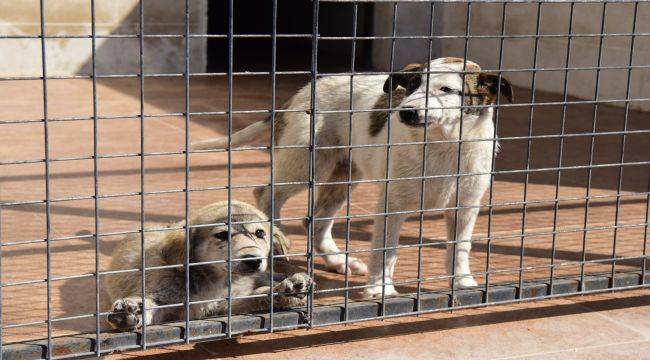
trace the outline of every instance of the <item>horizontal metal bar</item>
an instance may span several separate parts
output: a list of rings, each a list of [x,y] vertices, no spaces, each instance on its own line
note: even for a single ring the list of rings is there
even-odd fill
[[[436,109],[440,110],[449,109],[470,109],[501,108],[511,108],[537,106],[593,105],[600,104],[633,103],[650,101],[650,98],[632,98],[629,99],[580,100],[527,103],[519,103],[492,105],[471,105],[440,107],[418,108],[412,108],[415,110],[425,110]],[[316,110],[316,114],[328,114],[345,113],[343,114],[358,113],[389,112],[397,110],[400,108],[385,108],[386,109],[324,110]],[[235,110],[231,112],[234,114],[271,114],[272,112],[279,113],[292,113],[307,112],[309,109],[281,109],[269,110]],[[130,115],[108,116],[98,116],[97,119],[103,120],[126,119],[138,119],[142,116],[139,114],[132,114]],[[92,120],[92,117],[66,117],[62,118],[48,118],[48,122],[77,121]],[[190,112],[190,116],[205,116],[228,115],[228,111],[205,111],[201,112]],[[30,119],[26,120],[8,120],[0,121],[0,125],[42,122],[42,119]],[[144,118],[178,117],[186,115],[183,113],[165,113],[161,114],[145,114]],[[5,162],[0,164],[12,164],[12,162]]]
[[[434,144],[449,144],[462,143],[481,142],[525,140],[531,140],[601,136],[624,135],[643,134],[650,133],[650,129],[643,130],[633,130],[559,134],[553,134],[522,136],[452,140],[439,140],[408,142],[385,144],[387,143],[371,144],[349,145],[319,146],[313,146],[317,150],[346,149],[369,148],[401,146],[427,145]],[[115,154],[104,154],[97,155],[97,159],[102,159],[140,157],[179,155],[184,155],[186,151],[167,151],[165,152],[129,153]],[[271,146],[245,146],[239,147],[219,149],[190,151],[189,154],[210,153],[225,153],[229,151],[260,151],[271,150]],[[0,165],[18,165],[42,163],[46,160],[43,159],[28,159],[24,160],[19,160],[0,162]],[[88,156],[82,157],[71,157],[53,158],[47,160],[58,162],[92,160],[96,156]],[[279,145],[272,148],[276,150],[289,149],[309,149],[309,145]]]
[[[612,195],[591,195],[588,197],[561,197],[544,200],[534,200],[506,202],[500,203],[485,204],[477,206],[462,206],[451,208],[447,208],[437,209],[439,208],[417,210],[415,213],[421,213],[443,211],[449,209],[478,208],[493,208],[498,207],[517,206],[525,204],[539,205],[551,203],[556,203],[590,200],[600,200],[618,198],[626,198],[650,195],[648,192],[630,192]],[[139,234],[139,230],[132,231],[110,232],[95,234],[91,233],[87,234],[59,237],[52,237],[50,241],[60,241],[84,239],[94,238],[95,236],[104,237],[124,235]],[[25,240],[10,242],[3,242],[0,246],[6,247],[42,243],[46,241],[45,239],[33,239],[31,240]],[[324,218],[319,217],[315,217],[313,221],[334,220],[352,220],[356,215],[349,215],[347,216],[340,216]],[[293,217],[289,218],[282,218],[274,219],[274,222],[303,220],[303,217]],[[168,228],[157,228],[152,229],[146,229],[145,232],[157,232],[170,230]]]
[[[534,237],[567,233],[612,230],[616,228],[623,228],[647,226],[649,223],[640,223],[636,224],[627,224],[615,226],[604,226],[579,228],[559,230],[548,232],[529,232],[510,236],[506,235],[500,235],[474,238],[473,242],[488,240],[499,240],[513,238],[518,238],[522,236],[529,237]],[[358,218],[365,218],[384,215],[407,214],[418,214],[432,212],[439,212],[446,209],[425,209],[419,210],[370,214],[353,215],[322,218],[315,218],[314,221],[333,220],[346,220]],[[5,247],[34,244],[47,242],[43,239],[29,240],[2,243],[1,246]],[[141,230],[134,230],[130,231],[112,232],[96,234],[97,237],[104,237],[126,235],[139,234]],[[95,234],[84,235],[65,237],[51,238],[50,241],[63,241],[82,238],[94,238]],[[157,232],[168,231],[176,229],[183,229],[183,227],[171,227],[169,228],[163,228],[145,229],[145,232]],[[283,218],[273,220],[278,222],[283,221],[295,221],[304,220],[304,217],[295,217],[291,218]],[[546,203],[555,202],[555,200],[541,200],[537,201],[530,201],[527,203]],[[208,226],[227,225],[224,223],[218,223],[216,224],[205,224],[190,227],[203,227]],[[276,258],[297,256],[305,254],[289,254],[287,255],[275,255]],[[111,273],[135,271],[139,271],[139,269],[133,269],[131,270],[120,270],[112,271]],[[484,207],[492,208],[497,206],[497,204],[476,206],[479,208]],[[157,269],[177,267],[177,265],[171,265],[172,266],[154,267]],[[612,196],[600,196],[592,195],[591,199],[607,197],[614,197]],[[399,245],[397,248],[413,247],[416,245]],[[219,260],[200,264],[227,262],[224,260]],[[233,222],[233,224],[242,223],[251,223],[249,222]],[[586,200],[583,198],[575,198],[578,200]],[[471,207],[457,207],[459,208],[469,208]],[[453,210],[457,208],[445,208]],[[516,204],[522,204],[521,201]]]
[[[627,33],[593,33],[551,34],[483,34],[467,35],[463,34],[453,35],[407,35],[361,36],[318,36],[318,41],[339,41],[343,40],[348,41],[381,40],[406,40],[421,39],[425,40],[434,39],[529,39],[552,38],[578,38],[585,37],[589,38],[612,37],[650,36],[650,33],[641,32],[637,33]],[[57,35],[0,35],[0,40],[5,39],[89,39],[93,36],[84,34],[79,35],[65,34]],[[137,34],[109,34],[105,35],[97,35],[96,39],[139,39],[141,36]],[[144,34],[142,38],[174,38],[183,39],[187,36],[183,34]],[[226,39],[229,35],[221,34],[190,34],[188,38]],[[271,39],[272,35],[259,33],[260,34],[233,34],[232,37],[237,38]],[[277,38],[293,38],[312,39],[313,34],[295,34],[276,34]]]
[[[470,240],[440,241],[421,244],[411,244],[381,247],[369,249],[363,249],[334,252],[327,252],[328,255],[346,254],[357,255],[369,253],[412,248],[423,248],[458,243],[469,242],[476,243],[489,240],[496,243],[510,239],[517,239],[523,236],[529,238],[562,234],[591,232],[640,227],[647,227],[648,222],[631,224],[622,224],[607,226],[578,227],[549,231],[518,233],[510,235],[496,235],[485,237],[477,237]],[[647,258],[648,254],[643,256],[620,257],[591,260],[568,262],[552,265],[538,265],[525,267],[525,269],[537,269],[582,264]],[[39,284],[47,282],[47,279],[35,279],[16,282],[4,282],[0,287],[12,287]],[[243,261],[243,257],[229,260],[218,260],[199,262],[190,262],[189,267]],[[142,271],[138,268],[111,270],[99,272],[100,276],[111,275]],[[82,274],[51,278],[50,281],[57,281],[89,277],[96,277],[95,273]],[[183,263],[157,266],[145,267],[145,271],[179,268],[185,267]],[[292,253],[294,254],[272,255],[276,259],[306,256],[306,253]],[[427,278],[423,280],[433,280],[450,277],[442,274],[442,277]],[[472,275],[494,274],[489,272],[473,272]],[[348,290],[365,288],[365,286],[349,287]],[[315,252],[313,256],[321,256],[326,254]],[[506,271],[519,271],[521,268],[513,268]],[[384,214],[373,214],[369,216],[386,215]],[[258,257],[263,260],[268,257]],[[420,211],[412,211],[415,213]]]
[[[401,181],[423,180],[451,178],[472,176],[489,175],[518,174],[536,173],[563,170],[574,170],[615,167],[635,166],[650,165],[650,161],[642,161],[638,162],[615,163],[584,165],[525,169],[503,170],[478,173],[467,173],[417,176],[381,179],[371,179],[343,181],[319,182],[314,183],[315,186],[343,185],[352,184],[372,184]],[[0,207],[41,204],[45,203],[45,199],[38,200],[18,201],[8,201],[0,203]],[[95,199],[94,195],[50,199],[51,203],[86,200]],[[125,193],[102,195],[97,196],[97,198],[117,198],[134,196],[138,196],[142,194],[141,192]],[[232,185],[231,188],[236,189],[257,188],[271,185],[269,184],[253,184],[251,185]],[[228,185],[205,188],[187,189],[192,192],[211,190],[223,190],[228,189]],[[274,183],[274,186],[307,185],[309,182],[290,182],[288,183]],[[175,189],[154,192],[145,194],[161,194],[184,192],[184,190]],[[580,199],[587,199],[590,197],[584,197]]]
[[[392,146],[407,146],[437,144],[450,144],[480,142],[526,140],[585,137],[641,134],[650,133],[650,129],[643,130],[607,131],[600,132],[553,134],[522,136],[515,136],[498,138],[486,138],[451,140],[437,140],[396,143],[386,144],[388,143],[371,144],[349,145],[319,146],[313,146],[317,150],[371,148]],[[115,154],[101,154],[97,155],[97,159],[104,159],[138,157],[180,155],[184,155],[186,151],[167,151],[165,152],[127,153]],[[245,146],[231,148],[189,151],[190,154],[195,153],[218,153],[232,151],[258,151],[271,150],[271,146]],[[0,165],[19,165],[41,163],[45,162],[45,159],[27,159],[23,160],[17,160],[0,162]],[[48,159],[49,162],[82,161],[85,160],[93,160],[96,156],[82,156],[54,158]],[[309,149],[309,145],[279,145],[272,148],[277,150],[288,149]]]
[[[429,3],[433,2],[442,3],[488,3],[501,4],[505,3],[509,4],[526,3],[554,3],[565,4],[570,1],[565,0],[467,0],[463,1],[453,0],[318,0],[322,3],[387,3],[391,4],[398,3]],[[648,3],[650,0],[615,0],[611,3]],[[571,2],[578,4],[583,3],[593,3],[602,4],[604,0],[571,0]]]
[[[550,67],[525,68],[482,69],[483,72],[504,73],[537,72],[575,71],[620,70],[649,69],[650,65],[616,65],[604,66],[599,66]],[[400,73],[397,71],[357,71],[355,72],[327,72],[319,73],[319,77],[346,77],[353,76],[376,76]],[[44,78],[48,80],[75,80],[92,79],[92,75],[52,75]],[[179,78],[186,76],[182,73],[144,73],[141,77],[150,78]],[[139,78],[141,74],[99,74],[95,77],[99,79],[122,78]],[[428,72],[424,71],[413,71],[414,74],[442,74],[451,73],[455,74],[474,73],[470,71],[439,70],[432,70]],[[0,77],[0,81],[10,81],[43,80],[42,76],[19,76],[15,77]],[[188,74],[191,77],[220,77],[229,75],[225,72],[196,72]],[[242,72],[233,72],[232,76],[260,76],[271,75],[271,72],[263,71],[244,71]],[[275,75],[310,75],[310,71],[277,71]]]

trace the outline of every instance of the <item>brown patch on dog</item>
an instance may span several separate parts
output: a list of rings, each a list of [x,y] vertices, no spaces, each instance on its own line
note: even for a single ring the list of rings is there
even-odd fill
[[[164,260],[167,265],[174,265],[183,264],[185,260],[185,240],[184,231],[178,230],[174,230],[171,234],[167,235],[173,240],[167,242],[162,246],[160,250],[161,256]],[[176,268],[176,270],[180,272],[184,272],[186,268],[182,267]],[[190,236],[194,235],[192,232],[197,229],[190,229]],[[192,248],[190,245],[190,258],[192,254]]]
[[[373,106],[373,110],[383,110],[385,111],[374,111],[370,113],[369,135],[376,136],[383,128],[388,119],[389,112],[384,109],[393,109],[400,105],[403,99],[410,94],[421,85],[422,74],[416,72],[422,72],[424,65],[413,63],[407,65],[398,72],[389,75],[384,83],[383,88],[384,94],[382,94]],[[389,105],[389,93],[392,93],[392,100]]]
[[[502,76],[499,89],[499,79],[497,74],[487,73],[471,73],[465,75],[465,87],[464,106],[481,106],[494,104],[496,103],[499,92],[511,103],[514,101],[512,87],[509,81]],[[483,110],[482,108],[472,109],[465,110],[469,112],[479,112]]]
[[[389,113],[386,109],[392,108],[393,109],[400,105],[404,98],[408,95],[406,90],[402,88],[397,89],[392,91],[392,101],[390,105],[388,94],[382,94],[373,106],[373,110],[379,110],[370,112],[370,117],[369,134],[372,136],[376,136],[380,133],[388,119]]]
[[[417,72],[422,71],[423,68],[421,64],[417,64],[413,63],[407,65],[402,69],[399,72],[389,75],[384,84],[383,89],[384,93],[388,93],[392,90],[396,90],[400,86],[406,89],[408,89],[410,81],[416,77],[421,79],[421,74],[413,74],[413,72]]]
[[[339,183],[319,186],[314,208],[316,212],[314,214],[316,218],[327,217],[331,209],[338,209],[343,201],[347,198],[347,189],[348,185]],[[351,180],[355,179],[360,175],[359,170],[354,163],[350,164],[347,160],[337,162],[328,178],[327,182],[331,183],[348,181],[349,175]],[[304,218],[303,223],[304,228],[308,230],[309,220]],[[352,184],[353,190],[358,184]]]
[[[496,103],[499,92],[511,103],[514,102],[514,94],[511,83],[505,78],[501,77],[499,84],[499,75],[492,73],[481,73],[478,75],[477,86],[477,90],[480,94],[484,94],[485,99],[484,104],[492,104]]]

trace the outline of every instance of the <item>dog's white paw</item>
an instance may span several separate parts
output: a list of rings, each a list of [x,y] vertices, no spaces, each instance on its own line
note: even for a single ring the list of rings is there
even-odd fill
[[[375,285],[364,289],[363,294],[363,298],[368,299],[380,299],[382,296],[382,285]],[[385,295],[386,297],[390,296],[394,296],[399,294],[391,283],[384,286],[385,290]]]
[[[326,258],[327,266],[326,264],[328,270],[341,274],[348,272],[353,275],[366,275],[368,271],[367,265],[362,261],[354,257],[349,257],[347,266],[346,268],[345,257],[344,255],[340,255],[333,258],[330,257]]]
[[[307,294],[311,289],[312,286],[314,286],[314,282],[311,277],[305,273],[296,273],[280,282],[279,284],[275,286],[274,291],[279,294],[274,297],[274,307],[285,308],[298,307],[305,306],[307,302]]]
[[[460,289],[476,287],[478,284],[475,280],[471,275],[464,275],[454,280],[455,284],[455,287]]]
[[[142,301],[135,298],[122,298],[124,299],[119,299],[114,302],[111,313],[107,317],[108,323],[114,328],[118,330],[124,331],[136,329],[141,326],[142,314]]]

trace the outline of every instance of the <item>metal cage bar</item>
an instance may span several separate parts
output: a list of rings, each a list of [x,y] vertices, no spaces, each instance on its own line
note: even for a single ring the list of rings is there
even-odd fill
[[[589,165],[587,168],[587,174],[588,172],[585,200],[584,217],[584,225],[587,226],[589,221],[589,209],[590,201],[589,197],[591,193],[592,179],[592,168],[594,157],[595,137],[590,137],[589,158]],[[599,97],[600,85],[600,69],[596,69],[596,78],[594,99],[597,101]],[[598,104],[594,104],[593,109],[592,132],[596,132],[597,128],[598,112]],[[603,2],[601,18],[601,33],[605,30],[606,18],[607,2]],[[586,248],[588,239],[587,232],[583,233],[582,248],[582,262],[586,261]],[[601,65],[602,59],[603,37],[599,38],[597,67]],[[585,273],[584,265],[581,265],[580,275],[581,277],[581,283]]]
[[[351,218],[349,218],[351,214],[352,178],[353,171],[352,150],[353,140],[352,142],[353,128],[354,92],[354,81],[357,44],[356,39],[353,39],[351,47],[349,99],[349,107],[350,113],[348,119],[348,138],[347,161],[347,179],[348,183],[346,187],[346,202],[345,206],[346,218],[346,231],[344,253],[345,251],[345,266],[344,285],[345,289],[344,296],[344,308],[343,321],[347,321],[349,316],[349,312],[348,308],[349,302],[349,265],[350,237],[351,223]],[[352,30],[353,38],[357,35],[358,11],[358,5],[356,2],[353,6],[353,25]]]
[[[523,287],[524,269],[525,239],[526,218],[529,181],[529,172],[526,170],[525,175],[523,194],[523,203],[521,223],[521,232],[519,260],[519,291],[518,295],[521,299],[522,294],[521,292]],[[532,71],[531,90],[531,98],[530,103],[535,104],[536,86],[536,79],[537,71]],[[526,153],[526,162],[525,169],[530,171],[532,141],[529,137],[527,144]],[[536,28],[535,33],[538,34],[540,32],[542,3],[537,3],[536,22]],[[532,135],[533,131],[534,111],[534,105],[531,105],[529,112],[528,130],[528,134]],[[537,37],[534,42],[533,59],[533,68],[537,67],[538,59],[538,52],[539,42]]]
[[[423,139],[422,170],[421,172],[422,178],[420,186],[420,198],[419,207],[421,211],[419,216],[418,233],[418,256],[417,279],[418,279],[416,297],[416,307],[419,312],[420,309],[420,301],[422,293],[422,285],[420,280],[422,277],[422,262],[423,234],[424,212],[422,211],[425,207],[425,183],[426,169],[427,147],[428,134],[427,130],[428,126],[428,117],[429,99],[428,95],[425,99],[425,106]],[[429,39],[427,46],[427,70],[425,86],[428,90],[430,82],[430,65],[432,58],[432,41]],[[434,31],[435,2],[430,5],[429,35],[432,35]]]
[[[314,276],[314,234],[314,204],[316,200],[315,195],[316,169],[315,170],[316,156],[316,124],[317,104],[317,94],[318,59],[319,15],[320,5],[319,0],[314,0],[312,8],[312,35],[311,50],[310,89],[309,110],[310,108],[309,121],[309,164],[308,175],[307,224],[307,254],[308,275],[313,278]],[[314,288],[312,287],[308,295],[307,306],[307,315],[308,327],[313,327],[314,295]]]
[[[91,39],[92,53],[91,57],[92,67],[92,91],[93,113],[93,160],[94,200],[94,216],[95,268],[95,310],[96,314],[95,323],[95,352],[96,356],[100,356],[101,352],[101,347],[99,339],[101,334],[100,323],[100,280],[98,275],[100,271],[100,239],[97,235],[100,231],[99,221],[100,217],[99,212],[99,183],[98,160],[97,156],[98,152],[98,128],[97,113],[98,109],[97,105],[96,54],[96,29],[95,6],[95,0],[91,0]]]
[[[139,120],[140,130],[140,197],[140,246],[141,280],[140,278],[141,288],[142,314],[146,314],[148,308],[146,300],[146,273],[147,269],[146,265],[145,246],[145,173],[146,169],[145,164],[145,110],[144,106],[145,96],[144,58],[145,46],[144,18],[145,14],[144,9],[144,0],[139,0],[138,6],[139,48],[139,86],[140,116]],[[142,348],[146,349],[147,327],[146,322],[142,322]]]
[[[269,156],[270,171],[269,184],[271,195],[270,207],[272,210],[270,216],[270,236],[273,240],[275,221],[275,183],[274,174],[275,160],[274,147],[276,139],[275,134],[276,128],[275,124],[276,118],[276,97],[277,45],[277,17],[278,5],[277,0],[272,0],[272,32],[271,37],[272,45],[271,68],[271,116],[270,114],[271,127],[269,145],[270,149]],[[271,240],[269,254],[269,288],[271,289],[269,292],[269,333],[274,331],[274,273],[275,258],[274,253],[274,242]]]
[[[232,125],[233,119],[232,115],[233,107],[233,76],[232,76],[234,56],[234,42],[233,38],[234,28],[234,4],[233,0],[229,0],[228,7],[228,79],[228,98],[227,103],[228,125],[228,149],[227,153],[228,159],[227,188],[227,197],[228,207],[227,211],[228,241],[227,249],[228,263],[228,286],[227,323],[226,336],[230,338],[232,335],[232,249],[231,241],[232,235],[232,151],[230,150],[232,137]],[[189,330],[189,316],[186,325]]]
[[[52,299],[51,276],[51,220],[50,187],[49,146],[48,98],[46,51],[46,41],[44,36],[46,32],[45,19],[45,5],[44,0],[40,0],[40,21],[41,43],[42,81],[43,105],[43,116],[44,160],[45,202],[46,228],[46,248],[47,294],[47,357],[52,358]]]
[[[388,234],[388,215],[389,211],[388,207],[389,191],[390,182],[384,182],[382,195],[383,199],[383,227],[382,231],[383,238],[381,266],[382,266],[381,293],[381,304],[380,316],[386,315],[385,314],[386,285],[394,285],[386,283],[387,246]],[[392,5],[392,23],[391,30],[393,38],[391,40],[389,60],[389,68],[391,72],[395,71],[394,65],[395,41],[394,37],[396,34],[397,25],[398,3],[394,2]],[[389,111],[386,123],[387,132],[386,139],[385,174],[386,178],[390,178],[391,158],[391,122],[393,114]],[[393,96],[393,77],[388,78],[389,83],[388,104],[388,109],[392,108]],[[372,249],[376,251],[377,249]]]
[[[567,106],[563,104],[562,109],[560,135],[558,149],[558,157],[557,159],[558,169],[556,177],[555,196],[555,203],[553,215],[553,231],[556,231],[558,218],[559,206],[559,197],[561,185],[561,170],[563,162],[564,138],[566,127],[566,120]],[[557,238],[555,233],[552,238],[552,246],[550,278],[551,290],[553,290],[552,285],[555,273],[555,266],[554,266],[556,254],[555,250]],[[564,74],[563,85],[563,100],[567,102],[568,96],[568,85],[569,73],[567,69]],[[567,41],[565,63],[567,68],[569,66],[571,59],[571,48],[572,36],[568,36]],[[573,29],[573,19],[575,7],[575,2],[570,4],[569,16],[568,33],[571,34]]]
[[[500,91],[497,95],[495,107],[494,126],[492,145],[492,151],[491,172],[494,172],[496,168],[497,135],[497,131],[499,124],[501,99],[501,95]],[[494,189],[494,175],[490,175],[490,182],[488,190],[488,209],[487,232],[488,238],[491,238],[492,232]],[[485,272],[485,286],[484,284],[485,297],[484,301],[485,303],[489,302],[490,271],[491,262],[490,264],[492,245],[491,239],[487,241],[487,246]],[[498,80],[498,87],[500,88],[503,80],[501,69],[503,65],[504,41],[502,37],[499,43],[499,55],[498,64],[499,70],[497,73],[499,77]],[[501,35],[505,34],[505,28],[507,16],[507,2],[502,3],[501,20]]]
[[[190,295],[190,217],[190,194],[189,190],[190,182],[189,176],[190,172],[190,156],[189,152],[190,140],[190,122],[191,118],[190,111],[190,40],[189,36],[190,32],[190,4],[189,0],[185,0],[184,7],[184,96],[185,100],[184,105],[184,163],[185,167],[184,188],[184,215],[185,219],[184,226],[184,234],[185,246],[184,263],[185,296],[184,319],[185,323],[184,342],[190,344],[190,304],[191,300]],[[230,267],[230,262],[228,262],[228,272],[230,277],[231,270]],[[230,245],[228,248],[228,258],[230,261]],[[230,224],[230,216],[228,216],[228,227]],[[230,287],[227,295],[230,297]],[[146,337],[143,342],[146,346]]]
[[[466,242],[470,240],[458,239],[458,213],[461,199],[460,194],[461,190],[460,185],[460,175],[462,171],[462,165],[463,123],[464,112],[461,109],[460,114],[456,158],[455,186],[454,197],[455,209],[453,209],[453,223],[451,231],[451,236],[449,240],[452,242],[451,262],[450,266],[447,270],[448,275],[450,275],[451,301],[455,301],[456,297],[457,287],[456,281],[458,276],[456,268],[457,262],[457,247],[459,242]],[[466,81],[467,62],[467,58],[469,42],[469,36],[471,25],[471,7],[472,3],[468,2],[466,6],[465,19],[465,36],[463,50],[463,62],[461,78],[461,83],[464,89]],[[460,104],[465,104],[466,94],[463,89],[460,98]],[[449,262],[449,244],[447,250],[446,261]],[[447,220],[447,226],[449,226],[449,220]]]
[[[619,161],[622,165],[625,159],[625,150],[627,137],[626,132],[628,128],[629,112],[629,103],[625,102],[625,112],[622,131]],[[617,195],[615,209],[615,215],[614,226],[618,225],[620,218],[620,194],[622,190],[623,172],[623,168],[622,166],[618,168],[617,185]],[[632,65],[634,58],[634,50],[636,37],[633,34],[630,38],[630,50],[628,60],[628,65]],[[626,100],[630,98],[631,88],[631,77],[632,73],[629,69],[627,73],[625,96]],[[637,25],[638,3],[634,4],[632,27],[632,33],[636,32]],[[618,231],[615,227],[613,237],[612,254],[612,258],[616,259],[616,246],[618,235]],[[612,265],[611,276],[615,278],[616,270],[616,260],[613,260]]]

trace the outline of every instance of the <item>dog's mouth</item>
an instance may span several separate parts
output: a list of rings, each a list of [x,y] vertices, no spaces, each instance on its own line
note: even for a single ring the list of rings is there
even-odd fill
[[[247,269],[237,269],[233,268],[231,271],[232,274],[241,275],[251,275],[257,273],[262,271],[257,270]]]
[[[419,112],[414,107],[406,106],[399,110],[398,116],[401,123],[410,127],[419,128],[431,125],[437,121],[430,115],[432,114],[427,114],[426,118],[421,118]]]

